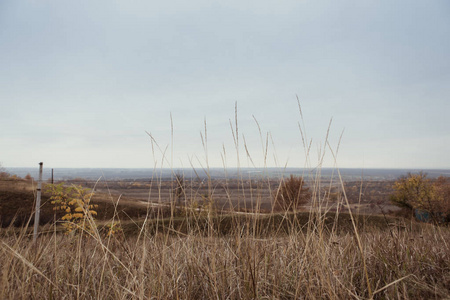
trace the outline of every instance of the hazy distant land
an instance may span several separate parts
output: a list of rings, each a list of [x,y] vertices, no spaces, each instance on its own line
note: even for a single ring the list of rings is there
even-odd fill
[[[173,169],[165,168],[161,169],[139,168],[53,168],[54,180],[65,180],[77,178],[81,178],[95,180],[101,178],[104,180],[122,180],[126,179],[135,180],[143,180],[153,178],[169,179],[175,174],[181,173],[187,178],[208,178],[206,170],[189,168],[185,169]],[[316,169],[290,168],[229,168],[225,170],[222,168],[209,168],[209,174],[213,179],[226,178],[258,178],[262,177],[267,178],[278,178],[292,174],[307,177],[316,177]],[[338,170],[345,181],[362,180],[394,180],[408,173],[417,173],[421,171],[427,173],[429,178],[436,178],[442,175],[445,176],[450,176],[450,169],[372,169],[350,168],[342,168]],[[28,168],[6,168],[9,173],[24,177],[29,173],[34,178],[38,179],[38,167],[34,168],[26,167]],[[332,177],[337,178],[338,174],[337,169],[331,168],[321,168],[320,173],[321,179],[327,179]],[[44,164],[43,180],[51,179],[51,168],[46,168]]]

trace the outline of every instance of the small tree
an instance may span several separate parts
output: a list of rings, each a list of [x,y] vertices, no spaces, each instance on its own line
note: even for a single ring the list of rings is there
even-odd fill
[[[433,194],[433,189],[431,181],[427,179],[427,175],[422,172],[418,174],[414,174],[408,173],[407,176],[402,176],[395,182],[394,187],[395,192],[390,198],[392,203],[402,208],[412,211],[427,202],[432,198]]]
[[[450,201],[448,197],[450,196],[450,187],[445,178],[440,178],[434,182],[427,178],[426,174],[422,172],[418,174],[413,174],[409,173],[406,177],[405,175],[395,182],[394,187],[395,192],[391,196],[391,202],[396,205],[408,211],[413,215],[415,210],[419,210],[428,213],[432,221],[437,222],[441,222],[445,213],[446,207],[446,202]]]
[[[11,176],[10,175],[2,165],[0,162],[0,180],[3,179],[7,179]]]
[[[275,209],[280,210],[289,211],[296,210],[307,203],[310,199],[311,195],[308,188],[305,183],[303,177],[299,176],[290,175],[290,177],[282,180],[275,194],[274,201],[274,205]]]
[[[97,214],[96,209],[98,205],[89,203],[93,194],[86,189],[80,186],[75,186],[65,187],[62,183],[57,185],[49,185],[48,190],[51,194],[50,200],[53,205],[54,203],[54,210],[65,213],[61,219],[63,222],[63,226],[67,233],[79,230],[86,230],[91,231],[92,229],[89,220],[90,217],[92,221]]]

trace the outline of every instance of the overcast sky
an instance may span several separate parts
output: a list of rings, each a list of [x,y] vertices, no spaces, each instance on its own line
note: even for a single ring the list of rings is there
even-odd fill
[[[272,166],[304,167],[317,165],[319,152],[326,148],[324,166],[332,167],[334,162],[325,140],[329,123],[333,119],[329,133],[329,146],[336,151],[340,135],[344,131],[337,159],[339,167],[390,168],[450,168],[450,4],[449,0],[435,1],[303,1],[233,1],[111,1],[38,1],[0,0],[0,161],[4,167],[34,167],[42,160],[47,167],[171,167],[188,167],[208,164],[212,167],[236,167],[237,155],[229,120],[234,126],[235,106],[237,102],[240,166],[263,166],[267,133],[270,133],[266,164]],[[310,157],[307,161],[298,124],[302,124],[295,95],[300,99],[306,136],[311,143]],[[201,143],[206,119],[208,158]],[[173,145],[171,141],[171,114],[173,122]],[[146,131],[152,134],[157,144],[153,144]],[[250,158],[245,154],[244,137]],[[165,162],[158,146],[165,152]],[[261,129],[261,139],[256,119]]]

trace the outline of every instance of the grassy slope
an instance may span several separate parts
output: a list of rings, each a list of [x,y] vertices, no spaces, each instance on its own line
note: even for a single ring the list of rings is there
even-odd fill
[[[293,230],[305,229],[310,217],[309,212],[302,212],[295,214],[288,214],[262,215],[256,216],[247,214],[235,215],[214,215],[207,218],[206,213],[191,212],[175,218],[169,218],[171,212],[167,209],[153,209],[147,210],[146,206],[132,201],[121,200],[117,206],[117,215],[123,222],[124,231],[130,234],[139,232],[138,228],[142,227],[143,219],[149,211],[152,217],[159,216],[158,221],[150,220],[148,224],[150,231],[162,231],[166,230],[184,233],[195,231],[207,232],[212,229],[216,233],[225,235],[230,233],[237,226],[245,231],[249,230],[259,235],[265,235],[274,233],[285,234]],[[32,183],[24,181],[0,181],[0,214],[3,227],[8,226],[14,219],[14,225],[19,226],[31,220],[30,224],[34,223],[33,215],[34,207],[34,196]],[[97,219],[101,224],[113,218],[116,209],[111,198],[103,194],[94,195],[92,202],[99,206],[97,210],[98,214]],[[336,227],[338,231],[352,231],[350,216],[346,213],[341,213],[337,219],[335,213],[327,213],[323,218],[322,224],[329,231]],[[368,228],[388,228],[388,223],[396,223],[398,219],[390,217],[361,215],[356,218],[357,226]],[[55,218],[61,218],[61,213],[55,215],[48,194],[43,192],[40,222],[41,225],[51,223]],[[180,215],[179,211],[175,211],[175,215]]]
[[[123,217],[124,233],[111,238],[99,233],[68,236],[52,232],[42,235],[34,246],[26,230],[0,229],[0,299],[39,299],[48,298],[83,299],[87,298],[108,299],[214,299],[296,299],[300,298],[317,299],[366,299],[372,297],[380,299],[444,299],[450,297],[450,229],[426,224],[405,223],[401,219],[387,218],[380,216],[356,216],[358,234],[354,231],[348,214],[312,215],[308,213],[251,216],[246,214],[216,216],[212,213],[193,211],[186,216],[152,219],[145,224],[142,219]],[[18,182],[15,189],[6,194],[1,188],[2,206],[12,210],[18,203],[7,205],[4,199],[18,200],[20,195],[30,197],[32,190]]]
[[[2,227],[9,226],[13,220],[15,226],[21,226],[25,224],[30,220],[30,224],[34,223],[33,213],[35,208],[35,196],[32,182],[17,180],[13,181],[7,180],[0,180],[0,223]],[[93,203],[98,205],[98,215],[97,219],[102,220],[109,220],[115,215],[115,208],[111,199],[105,195],[94,196]],[[147,209],[141,205],[133,205],[128,201],[124,201],[123,203],[119,203],[117,207],[117,213],[122,219],[138,218],[146,215]],[[55,213],[49,199],[50,195],[44,192],[41,199],[41,205],[40,224],[42,225],[53,222],[55,215],[57,219],[63,216],[61,213]],[[42,189],[45,191],[45,187]]]

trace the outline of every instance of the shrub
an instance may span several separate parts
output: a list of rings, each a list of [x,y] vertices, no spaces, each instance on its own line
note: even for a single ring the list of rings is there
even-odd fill
[[[309,189],[304,181],[303,177],[299,176],[290,175],[290,177],[282,180],[275,194],[274,201],[274,209],[279,210],[289,211],[298,210],[302,206],[306,204],[310,199],[311,195]]]
[[[107,237],[111,236],[115,236],[122,235],[123,233],[123,229],[119,221],[112,221],[111,223],[106,225],[106,235]]]
[[[62,183],[57,185],[49,185],[48,188],[51,195],[50,199],[51,203],[55,205],[54,210],[64,212],[65,214],[61,219],[63,222],[63,226],[67,233],[81,229],[82,230],[92,230],[90,223],[88,218],[94,219],[92,218],[97,215],[96,209],[99,205],[90,204],[92,193],[80,186],[75,186],[65,187]]]
[[[422,218],[435,222],[442,222],[447,219],[450,212],[450,184],[445,177],[440,177],[434,182],[427,178],[426,174],[422,172],[418,174],[409,174],[400,178],[400,179],[395,182],[394,187],[395,192],[391,195],[390,199],[392,203],[410,212],[411,216],[415,212],[420,214]]]
[[[3,178],[3,180],[7,179],[11,176],[2,165],[0,162],[0,180],[2,180]]]

